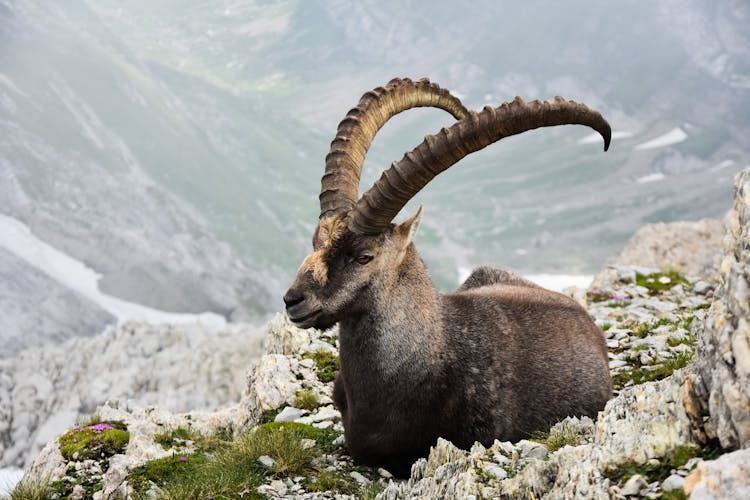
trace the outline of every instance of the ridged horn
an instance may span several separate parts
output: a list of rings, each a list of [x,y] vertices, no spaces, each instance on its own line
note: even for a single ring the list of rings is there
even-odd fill
[[[326,159],[325,172],[321,180],[320,207],[320,218],[342,209],[350,210],[355,206],[359,198],[359,181],[366,152],[379,129],[393,116],[403,111],[416,107],[437,107],[450,113],[459,121],[469,113],[459,100],[446,90],[424,78],[415,82],[407,78],[395,78],[384,87],[378,87],[364,94],[356,107],[349,111],[346,116],[340,123]]]
[[[450,167],[466,156],[503,138],[537,128],[569,124],[585,125],[597,131],[604,138],[604,151],[608,149],[611,137],[611,128],[600,113],[574,101],[568,101],[558,96],[551,100],[542,102],[538,101],[527,103],[520,97],[509,103],[505,103],[497,108],[486,106],[480,113],[472,112],[449,128],[444,128],[435,136],[427,136],[423,142],[384,172],[380,178],[360,199],[348,217],[349,230],[361,234],[377,234],[387,227],[407,202],[437,175]]]

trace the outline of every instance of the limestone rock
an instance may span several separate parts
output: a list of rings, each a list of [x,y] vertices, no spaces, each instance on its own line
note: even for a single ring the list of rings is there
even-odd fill
[[[705,219],[697,221],[648,224],[638,230],[630,239],[620,254],[609,262],[613,265],[634,265],[666,270],[675,269],[686,275],[697,276],[710,276],[717,264],[720,257],[725,229],[723,221],[715,219]]]
[[[685,491],[692,499],[701,500],[705,499],[728,500],[735,499],[740,500],[750,498],[750,449],[744,449],[723,455],[715,460],[701,462],[685,480]]]
[[[729,224],[727,237],[725,241],[725,256],[720,267],[721,283],[699,336],[698,353],[685,388],[691,397],[688,407],[696,425],[708,439],[717,438],[724,448],[733,449],[750,446],[750,169],[737,175],[734,211]]]
[[[229,325],[221,331],[215,331],[201,325],[155,325],[131,322],[112,329],[97,337],[72,339],[62,344],[25,350],[14,358],[0,360],[0,467],[9,465],[24,466],[46,443],[74,424],[76,417],[90,414],[108,399],[131,399],[143,406],[152,405],[178,412],[214,408],[239,400],[248,363],[259,355],[262,330],[249,325]]]

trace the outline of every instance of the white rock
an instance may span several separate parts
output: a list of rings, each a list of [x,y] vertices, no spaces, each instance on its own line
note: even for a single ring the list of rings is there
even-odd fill
[[[268,468],[272,468],[276,463],[274,459],[269,456],[265,455],[261,455],[257,460],[263,465]]]
[[[339,411],[334,408],[334,407],[330,405],[321,408],[312,416],[313,422],[318,422],[326,420],[332,420],[330,421],[339,420],[341,416]]]
[[[620,490],[620,494],[624,496],[635,496],[639,495],[642,489],[648,486],[648,484],[641,475],[636,474],[629,478]]]
[[[274,420],[276,422],[291,422],[295,421],[307,413],[307,410],[301,409],[296,408],[291,406],[288,406],[284,408],[277,414]]]
[[[351,473],[350,471],[350,477],[352,477],[360,486],[364,486],[370,483],[370,480],[368,479],[360,473],[356,471],[352,471]]]
[[[629,364],[625,361],[620,359],[614,359],[609,362],[609,366],[610,370],[626,366]]]
[[[389,479],[393,477],[391,473],[385,469],[381,468],[378,468],[377,471],[380,476],[384,478]]]
[[[496,479],[501,480],[506,479],[508,475],[507,471],[501,467],[499,465],[485,462],[482,465],[483,470],[493,475]]]
[[[677,474],[673,474],[666,478],[660,487],[664,490],[662,491],[669,492],[675,490],[680,490],[684,489],[685,479],[681,476]]]
[[[333,427],[333,422],[329,420],[325,420],[327,421],[318,422],[311,424],[315,427],[321,429],[328,429],[332,427]]]

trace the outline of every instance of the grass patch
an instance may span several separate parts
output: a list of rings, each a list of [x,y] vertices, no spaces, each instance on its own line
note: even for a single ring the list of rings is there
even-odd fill
[[[80,417],[76,419],[76,425],[78,426],[85,427],[102,423],[101,415],[97,411],[89,416],[85,417]]]
[[[331,352],[323,350],[319,350],[312,352],[305,352],[302,356],[303,359],[311,359],[315,362],[317,369],[317,376],[320,381],[325,383],[332,382],[340,369],[340,365],[339,358]]]
[[[323,470],[319,475],[311,480],[305,481],[304,486],[305,490],[311,492],[317,492],[334,491],[343,494],[352,495],[359,489],[359,485],[349,474],[347,470],[339,470],[335,471]]]
[[[628,462],[614,466],[605,467],[604,473],[607,477],[616,482],[623,482],[637,474],[644,476],[648,482],[658,481],[662,481],[670,475],[672,470],[684,466],[691,458],[698,457],[705,459],[713,459],[721,454],[721,449],[712,444],[704,448],[694,446],[682,446],[663,456],[659,460],[658,464],[643,464],[632,462]]]
[[[537,432],[532,435],[531,440],[535,441],[545,446],[550,454],[559,449],[567,445],[574,446],[581,444],[583,437],[574,427],[565,425],[557,425],[548,432]]]
[[[386,489],[386,485],[378,481],[373,481],[359,490],[358,495],[360,500],[375,500],[376,497]]]
[[[129,441],[130,435],[122,422],[114,421],[110,422],[101,422],[85,426],[78,425],[58,438],[61,453],[65,459],[81,461],[87,459],[102,459],[123,452]]]
[[[680,336],[678,337],[671,337],[667,339],[667,344],[671,347],[675,347],[682,344],[691,346],[695,340],[690,336]]]
[[[628,360],[637,364],[633,369],[628,369],[615,373],[612,377],[613,387],[617,390],[621,390],[626,386],[628,382],[632,381],[634,385],[638,385],[647,382],[659,380],[663,379],[671,375],[674,371],[685,367],[695,354],[692,350],[667,359],[660,363],[649,365],[640,365],[637,358],[631,358]]]
[[[9,500],[46,500],[52,498],[55,493],[57,493],[47,475],[43,477],[24,477],[15,487],[10,494]]]
[[[189,441],[196,443],[202,440],[203,435],[189,426],[180,426],[173,429],[166,429],[162,432],[155,435],[154,441],[162,446],[166,450],[177,447],[185,447]]]
[[[611,327],[612,329],[613,324],[611,323],[603,323],[601,327],[602,331],[608,331]]]
[[[153,483],[159,487],[158,498],[237,498],[241,492],[248,492],[242,498],[264,498],[256,493],[257,487],[265,483],[271,478],[279,478],[299,475],[309,477],[323,474],[314,463],[314,458],[323,453],[341,453],[341,448],[333,443],[341,433],[297,423],[272,423],[261,424],[233,442],[221,442],[211,452],[183,455],[177,454],[148,463],[132,471],[129,479],[139,497],[144,498]],[[275,463],[269,468],[261,464],[257,459],[263,455],[271,457]],[[316,444],[312,448],[302,445],[302,439],[313,439]]]
[[[308,410],[312,410],[318,407],[320,403],[317,394],[311,389],[305,389],[298,391],[295,395],[293,403],[294,407]]]
[[[688,281],[682,274],[675,270],[668,270],[670,271],[653,273],[645,275],[640,273],[636,273],[636,284],[644,287],[649,290],[650,295],[659,295],[678,284],[690,285]]]

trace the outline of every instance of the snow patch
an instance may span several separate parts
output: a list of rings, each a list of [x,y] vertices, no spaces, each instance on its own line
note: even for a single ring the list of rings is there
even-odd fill
[[[647,175],[637,178],[636,181],[639,184],[643,184],[663,180],[666,176],[662,173],[658,172],[651,174]]]
[[[43,272],[63,285],[79,293],[116,317],[120,323],[130,320],[136,320],[154,323],[171,323],[175,324],[200,323],[211,329],[220,329],[226,325],[225,318],[214,313],[190,314],[165,312],[102,293],[98,288],[99,274],[81,262],[56,249],[33,235],[28,227],[21,221],[0,213],[0,247],[4,248]]]
[[[725,160],[710,168],[711,173],[712,172],[722,170],[726,168],[730,167],[735,163],[734,160],[728,159],[730,160]]]
[[[584,137],[577,141],[578,144],[589,144],[596,143],[602,140],[600,135],[596,132],[588,135]],[[628,131],[613,131],[611,136],[612,140],[618,139],[622,139],[632,137],[634,134]]]
[[[676,127],[668,132],[651,140],[639,144],[635,146],[635,150],[645,150],[668,146],[682,142],[688,137],[687,133],[679,127]]]

